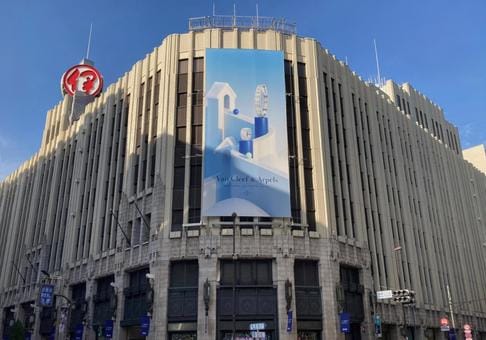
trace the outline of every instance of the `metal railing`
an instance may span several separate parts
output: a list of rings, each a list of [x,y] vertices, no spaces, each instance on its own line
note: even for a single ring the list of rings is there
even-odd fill
[[[274,30],[286,34],[296,34],[296,25],[292,23],[288,23],[284,18],[262,17],[258,16],[241,16],[219,15],[211,16],[189,18],[189,30],[196,31],[211,28],[224,28],[228,29],[235,28],[265,30]]]

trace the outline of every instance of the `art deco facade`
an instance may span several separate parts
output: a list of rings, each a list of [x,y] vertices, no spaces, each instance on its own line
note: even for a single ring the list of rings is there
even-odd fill
[[[442,110],[408,84],[398,85],[390,80],[380,88],[363,81],[344,63],[336,59],[314,39],[301,37],[280,28],[207,27],[171,35],[90,103],[77,121],[69,122],[72,100],[68,95],[48,113],[40,150],[0,184],[0,288],[3,334],[8,334],[15,318],[33,330],[33,338],[49,338],[54,328],[59,339],[83,324],[85,339],[101,338],[105,321],[113,319],[115,339],[139,339],[141,317],[152,309],[148,301],[154,292],[149,339],[227,339],[248,334],[251,323],[264,323],[267,339],[374,339],[373,315],[380,314],[384,339],[399,339],[399,326],[405,324],[408,333],[418,339],[440,339],[439,318],[449,314],[447,285],[451,291],[456,329],[469,322],[477,336],[486,337],[486,177],[463,159],[457,128],[446,120]],[[205,48],[229,48],[279,50],[284,51],[287,113],[290,168],[292,218],[200,218]],[[416,291],[416,305],[408,308],[374,298],[377,290],[408,288]],[[39,308],[38,297],[41,283],[55,284],[56,300],[57,308]],[[352,334],[345,336],[339,328],[339,312],[350,312]],[[292,327],[288,330],[288,311],[292,311]]]

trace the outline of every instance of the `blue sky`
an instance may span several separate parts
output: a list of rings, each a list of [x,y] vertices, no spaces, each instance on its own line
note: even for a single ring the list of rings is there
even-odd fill
[[[213,1],[189,0],[88,0],[75,2],[70,0],[2,0],[0,4],[0,140],[0,179],[5,177],[39,148],[46,112],[62,99],[59,84],[62,73],[70,66],[78,62],[85,55],[90,22],[94,29],[90,56],[104,75],[105,84],[110,84],[159,44],[167,34],[187,31],[187,18],[211,14]],[[486,22],[486,0],[453,1],[447,0],[308,0],[294,1],[258,0],[260,16],[284,17],[296,23],[299,35],[314,37],[339,58],[347,58],[351,68],[366,80],[375,74],[373,38],[377,40],[383,75],[398,82],[409,82],[416,88],[444,108],[447,118],[460,128],[463,147],[486,143]],[[231,14],[235,3],[238,15],[254,15],[256,0],[232,1],[214,0],[217,14]]]

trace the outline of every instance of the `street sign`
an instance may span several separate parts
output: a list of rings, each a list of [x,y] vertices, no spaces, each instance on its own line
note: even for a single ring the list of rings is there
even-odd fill
[[[449,324],[449,320],[445,317],[444,317],[440,319],[440,328],[442,332],[448,332],[450,329]]]
[[[264,340],[266,339],[265,334],[265,332],[256,331],[252,331],[250,332],[252,337],[250,338],[257,340]],[[243,338],[246,339],[248,338]],[[241,339],[243,339],[242,337]]]
[[[250,331],[254,331],[265,330],[266,326],[267,325],[263,322],[259,322],[261,323],[252,323],[249,325]]]
[[[144,336],[148,336],[150,327],[150,320],[149,316],[146,315],[141,317],[141,335]]]
[[[343,312],[341,313],[340,314],[340,328],[342,333],[350,333],[350,317],[349,313]]]
[[[385,290],[383,291],[377,291],[377,299],[380,300],[387,299],[391,299],[393,296],[393,291],[391,290]]]
[[[45,284],[41,286],[40,295],[40,305],[43,307],[52,307],[53,303],[54,289],[54,285],[46,284]]]

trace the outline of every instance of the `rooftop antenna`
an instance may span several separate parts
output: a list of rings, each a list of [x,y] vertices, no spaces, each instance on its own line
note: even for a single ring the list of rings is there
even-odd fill
[[[213,1],[213,16],[215,16],[215,4]]]
[[[256,25],[258,29],[259,23],[259,13],[258,2],[256,5]]]
[[[86,55],[86,59],[89,59],[90,48],[92,32],[92,23],[90,23],[90,27],[89,36],[88,42]]]
[[[377,71],[377,80],[378,86],[380,86],[382,85],[382,81],[380,72],[380,68],[378,55],[377,48],[376,39],[373,39],[374,45],[375,55]]]
[[[237,4],[233,3],[233,26],[236,26],[236,5]]]

